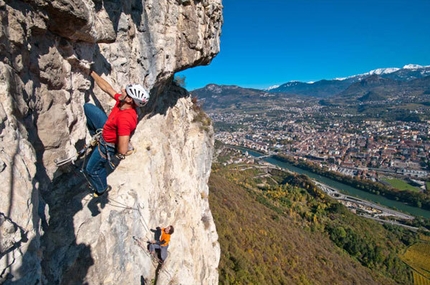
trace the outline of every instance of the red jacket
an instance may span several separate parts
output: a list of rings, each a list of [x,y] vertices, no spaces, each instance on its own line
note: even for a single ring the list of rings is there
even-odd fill
[[[117,102],[116,103],[108,117],[106,122],[103,128],[103,137],[106,142],[116,144],[118,140],[118,136],[131,136],[135,129],[137,125],[137,113],[135,108],[120,110],[119,106],[120,102],[118,99],[122,94],[116,94],[114,97]]]

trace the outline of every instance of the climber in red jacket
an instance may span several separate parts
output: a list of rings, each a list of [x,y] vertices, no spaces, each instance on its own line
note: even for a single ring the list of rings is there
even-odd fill
[[[101,89],[112,97],[117,102],[108,116],[99,108],[92,104],[88,103],[84,104],[84,110],[87,120],[87,126],[92,137],[99,129],[103,129],[101,134],[97,147],[92,153],[85,168],[85,172],[96,197],[101,195],[111,188],[107,184],[107,172],[105,166],[107,161],[112,166],[111,160],[115,155],[119,160],[124,159],[129,147],[130,138],[136,128],[137,122],[137,115],[136,108],[145,106],[149,99],[149,94],[140,84],[129,84],[119,93],[114,90],[111,85],[94,71],[90,69],[90,75]]]

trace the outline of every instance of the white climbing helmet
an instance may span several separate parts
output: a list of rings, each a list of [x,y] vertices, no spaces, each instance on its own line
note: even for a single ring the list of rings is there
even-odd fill
[[[142,107],[146,105],[149,100],[150,96],[148,92],[139,84],[128,84],[126,87],[126,91],[127,95],[131,97],[134,101],[138,107]]]

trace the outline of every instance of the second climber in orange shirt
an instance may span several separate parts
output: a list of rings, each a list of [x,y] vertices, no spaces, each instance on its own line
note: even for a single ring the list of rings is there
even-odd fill
[[[169,245],[171,234],[173,234],[174,230],[173,226],[171,225],[165,228],[161,228],[161,235],[158,241],[154,240],[150,242],[149,246],[148,246],[150,254],[158,258],[156,252],[157,248],[160,252],[160,255],[161,263],[164,262],[167,257],[167,250]]]

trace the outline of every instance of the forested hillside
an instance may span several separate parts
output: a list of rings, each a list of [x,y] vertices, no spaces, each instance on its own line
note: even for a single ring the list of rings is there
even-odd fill
[[[358,217],[341,204],[326,196],[304,176],[293,175],[256,164],[244,163],[227,163],[236,159],[221,155],[213,166],[210,182],[210,202],[221,244],[220,284],[413,284],[412,270],[400,258],[407,248],[418,241],[418,234],[397,227],[387,227],[370,220]]]

